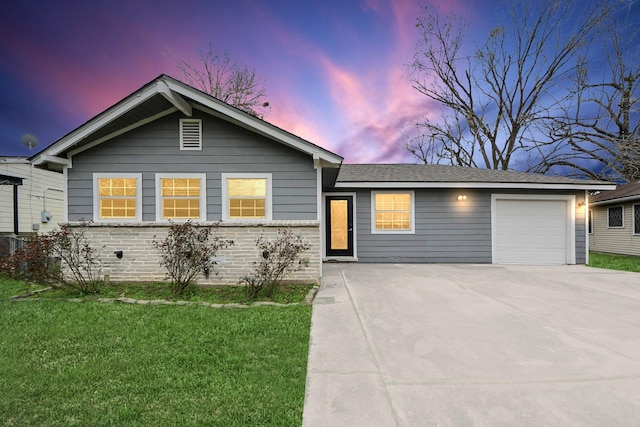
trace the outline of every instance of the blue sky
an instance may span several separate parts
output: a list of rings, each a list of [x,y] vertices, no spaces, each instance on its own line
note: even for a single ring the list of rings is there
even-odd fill
[[[404,67],[412,57],[418,35],[415,25],[423,0],[319,0],[215,1],[135,0],[90,1],[72,0],[63,2],[39,1],[7,3],[0,17],[0,92],[0,155],[30,155],[29,151],[20,144],[20,136],[29,132],[39,138],[42,149],[160,74],[182,77],[175,64],[178,59],[192,60],[195,47],[205,48],[210,43],[219,51],[228,50],[236,61],[255,69],[264,79],[271,108],[266,120],[343,156],[347,162],[378,163],[413,161],[401,144],[401,129],[409,122],[428,113],[432,105],[409,84]],[[470,18],[474,30],[484,38],[503,5],[502,1],[427,0],[444,11],[454,11]]]

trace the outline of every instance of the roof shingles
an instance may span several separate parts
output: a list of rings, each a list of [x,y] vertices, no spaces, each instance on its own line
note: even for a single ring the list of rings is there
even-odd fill
[[[548,176],[539,174],[510,171],[482,169],[458,166],[425,164],[342,164],[337,180],[338,183],[378,182],[413,183],[421,182],[438,183],[460,183],[473,182],[496,183],[534,184],[600,185],[609,183],[601,181],[575,179],[559,176]]]
[[[632,183],[624,185],[619,187],[615,190],[607,191],[603,191],[597,194],[590,197],[590,203],[596,203],[608,201],[615,201],[621,199],[638,198],[636,199],[640,200],[640,182],[638,183]]]

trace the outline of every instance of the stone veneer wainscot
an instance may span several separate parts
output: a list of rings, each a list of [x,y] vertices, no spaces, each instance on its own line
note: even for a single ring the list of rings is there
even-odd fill
[[[299,234],[310,243],[311,249],[303,253],[302,258],[309,261],[307,267],[288,276],[284,281],[299,283],[318,283],[321,276],[321,254],[320,221],[293,221],[245,222],[203,222],[202,225],[217,225],[214,234],[234,241],[234,245],[220,251],[216,258],[217,264],[215,268],[218,274],[211,274],[207,280],[203,275],[197,276],[196,284],[201,285],[221,285],[238,284],[239,279],[253,270],[253,262],[258,260],[260,255],[256,245],[256,239],[261,235],[267,237],[276,236],[279,229],[289,229]],[[160,264],[159,252],[151,245],[155,235],[159,239],[166,237],[169,227],[167,223],[152,222],[146,223],[93,223],[71,222],[67,224],[72,228],[87,226],[85,234],[91,245],[97,249],[101,263],[102,275],[108,275],[111,281],[128,283],[166,281],[166,271]],[[113,252],[123,250],[123,257],[119,260]]]

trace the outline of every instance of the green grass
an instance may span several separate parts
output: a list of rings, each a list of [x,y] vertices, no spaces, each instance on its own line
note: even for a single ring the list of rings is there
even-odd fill
[[[640,257],[622,255],[610,254],[595,252],[590,252],[589,259],[589,266],[593,267],[634,272],[640,272]]]
[[[64,289],[56,289],[35,295],[35,297],[52,299],[57,298],[81,298],[89,300],[100,298],[114,298],[123,297],[146,300],[164,299],[169,300],[182,300],[196,302],[205,302],[221,304],[238,303],[246,303],[250,302],[247,298],[245,288],[241,286],[221,286],[203,287],[189,286],[181,296],[172,296],[169,284],[163,283],[129,284],[113,283],[108,286],[101,287],[99,295],[93,296],[85,296],[80,293]],[[299,285],[292,284],[283,286],[276,290],[272,298],[268,298],[262,294],[258,295],[258,300],[265,301],[272,301],[280,303],[298,303],[303,302],[313,285]],[[38,287],[33,286],[31,290]]]
[[[48,300],[12,302],[7,298],[25,290],[25,283],[0,279],[0,415],[0,426],[96,426],[119,425],[136,426],[209,425],[232,426],[300,426],[302,417],[311,313],[311,307],[304,305],[284,307],[254,307],[246,309],[214,309],[198,306],[147,306],[123,304],[76,303]]]

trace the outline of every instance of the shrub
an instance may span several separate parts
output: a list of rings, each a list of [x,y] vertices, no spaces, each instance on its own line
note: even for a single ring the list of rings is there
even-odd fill
[[[63,273],[61,277],[62,286],[79,291],[84,294],[93,294],[98,293],[101,282],[101,264],[99,259],[97,250],[91,245],[85,234],[87,225],[84,223],[80,228],[72,229],[67,225],[63,225],[60,230],[54,230],[46,235],[50,242],[53,255],[58,257],[62,261],[63,267]]]
[[[300,270],[306,266],[298,256],[305,251],[310,249],[311,245],[299,235],[295,235],[291,230],[285,230],[279,229],[275,239],[267,239],[262,235],[257,239],[256,244],[260,254],[260,260],[253,263],[254,269],[250,275],[245,276],[240,279],[240,284],[244,284],[249,298],[254,299],[263,289],[267,297],[271,298],[275,289],[280,286],[281,281],[291,272]]]
[[[187,287],[194,282],[197,274],[202,273],[206,276],[217,273],[214,268],[216,263],[214,258],[220,250],[232,245],[234,242],[213,234],[214,225],[197,225],[190,220],[184,223],[172,223],[165,239],[159,239],[155,235],[152,244],[160,253],[161,258],[160,265],[167,269],[167,276],[171,281],[171,290],[174,295],[181,295]]]
[[[17,249],[13,255],[2,262],[0,266],[0,272],[11,278],[35,282],[44,284],[59,281],[61,278],[59,260],[53,257],[53,253],[52,240],[49,234],[35,235],[26,237],[24,244],[21,248]]]

